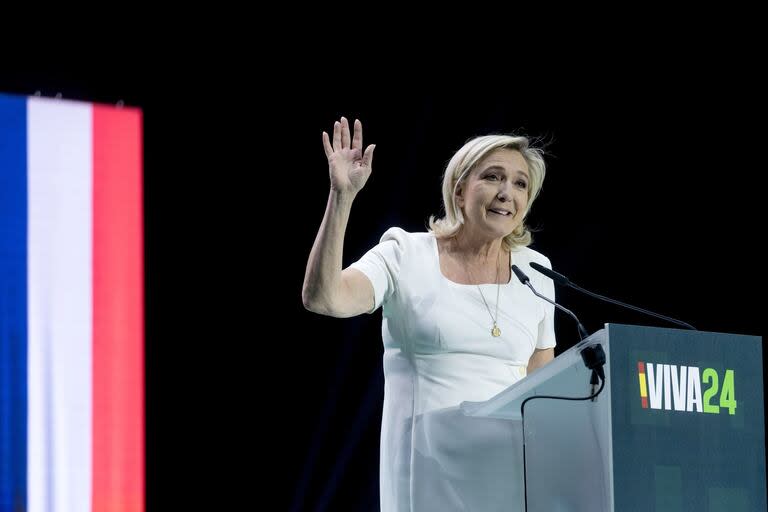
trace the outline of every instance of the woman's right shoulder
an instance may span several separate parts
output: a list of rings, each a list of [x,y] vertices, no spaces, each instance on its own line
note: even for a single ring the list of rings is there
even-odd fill
[[[393,240],[423,241],[431,240],[434,239],[434,235],[430,232],[409,232],[399,227],[394,226],[387,229],[382,236],[380,241]]]
[[[409,232],[399,227],[391,227],[385,231],[380,240],[381,244],[389,241],[393,241],[404,250],[412,248],[415,249],[424,249],[430,247],[434,239],[434,235],[429,232]]]

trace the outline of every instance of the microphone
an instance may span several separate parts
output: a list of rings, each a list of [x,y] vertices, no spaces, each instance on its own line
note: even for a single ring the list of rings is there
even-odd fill
[[[561,274],[539,264],[531,261],[530,266],[539,272],[553,280],[556,284],[567,286],[592,297],[617,305],[667,321],[691,330],[698,330],[688,323],[628,304],[609,298],[587,290],[577,285]]]
[[[546,297],[538,293],[530,283],[530,278],[516,265],[512,265],[512,270],[523,285],[528,286],[534,294],[569,315],[576,321],[580,339],[581,340],[589,336],[588,332],[581,323],[574,313]]]

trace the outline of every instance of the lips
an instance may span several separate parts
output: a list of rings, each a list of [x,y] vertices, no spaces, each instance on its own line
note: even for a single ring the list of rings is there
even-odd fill
[[[510,216],[513,214],[507,210],[503,209],[499,209],[493,208],[494,209],[489,209],[488,211],[498,215],[505,216]]]

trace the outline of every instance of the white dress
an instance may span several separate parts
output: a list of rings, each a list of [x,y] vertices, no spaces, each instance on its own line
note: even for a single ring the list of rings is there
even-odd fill
[[[498,314],[499,338],[491,335],[493,323],[476,285],[462,285],[449,280],[441,273],[436,237],[430,233],[411,233],[392,227],[382,237],[380,243],[351,266],[370,278],[375,294],[375,304],[370,313],[383,306],[382,334],[384,347],[383,363],[385,387],[381,436],[380,467],[381,511],[386,512],[418,512],[432,509],[465,510],[471,507],[454,489],[424,485],[436,472],[451,473],[450,462],[436,462],[434,457],[427,463],[418,456],[435,452],[437,443],[452,443],[450,429],[459,427],[453,421],[448,428],[431,426],[429,430],[420,421],[428,412],[437,418],[445,411],[453,411],[462,401],[485,401],[525,376],[527,363],[534,350],[555,347],[554,307],[537,297],[514,277],[500,288]],[[547,257],[529,248],[518,248],[511,253],[511,261],[527,274],[538,292],[554,300],[553,282],[528,266],[532,260],[551,268]],[[495,315],[497,284],[482,284],[481,288],[490,309]]]

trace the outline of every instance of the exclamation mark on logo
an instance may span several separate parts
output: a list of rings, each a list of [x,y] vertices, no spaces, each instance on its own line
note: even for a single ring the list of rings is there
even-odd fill
[[[645,364],[644,362],[638,362],[638,369],[640,388],[641,402],[643,408],[648,408],[648,400],[646,379]]]

